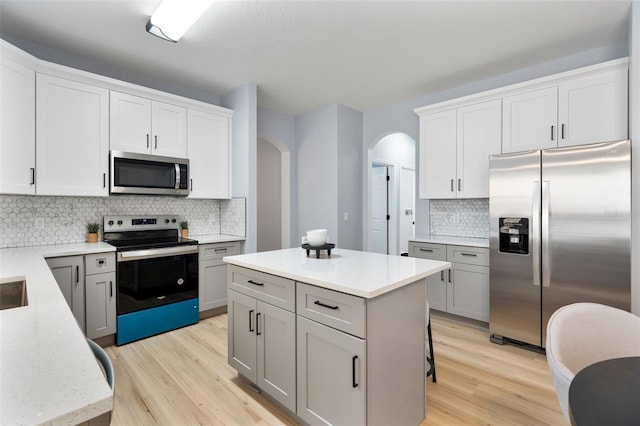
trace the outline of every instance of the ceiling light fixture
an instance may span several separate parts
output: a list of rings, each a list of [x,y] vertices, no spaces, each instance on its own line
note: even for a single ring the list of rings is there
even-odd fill
[[[163,0],[162,2],[146,24],[146,31],[155,36],[176,43],[184,34],[206,10],[214,0],[191,0],[187,1],[181,0]]]

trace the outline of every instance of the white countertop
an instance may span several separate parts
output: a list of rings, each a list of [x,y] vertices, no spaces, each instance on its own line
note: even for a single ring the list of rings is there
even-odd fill
[[[447,262],[400,256],[391,256],[382,254],[341,249],[332,249],[330,258],[325,251],[317,259],[313,249],[308,256],[302,247],[280,250],[223,257],[225,262],[333,290],[366,298],[373,298],[448,268],[452,265]]]
[[[421,242],[441,244],[455,245],[486,248],[489,248],[489,239],[487,238],[461,237],[432,235],[430,236],[420,237],[416,237],[409,240],[415,242]]]
[[[190,235],[189,238],[192,239],[197,240],[199,244],[221,243],[226,242],[245,241],[246,237],[242,236],[238,236],[222,234],[209,234],[207,235]]]
[[[113,409],[113,394],[87,342],[63,296],[44,258],[115,251],[114,247],[106,243],[76,244],[0,249],[0,277],[25,276],[27,285],[28,306],[0,311],[0,424],[14,425],[50,423],[63,424],[78,424]]]

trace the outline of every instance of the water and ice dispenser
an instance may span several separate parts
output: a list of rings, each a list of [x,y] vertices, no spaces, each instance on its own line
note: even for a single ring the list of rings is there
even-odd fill
[[[521,254],[525,255],[529,254],[529,218],[499,218],[499,251],[503,253]]]

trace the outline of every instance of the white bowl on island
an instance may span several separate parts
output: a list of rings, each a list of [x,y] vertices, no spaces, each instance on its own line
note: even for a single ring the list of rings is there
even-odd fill
[[[319,247],[325,245],[327,241],[327,229],[315,229],[313,230],[308,230],[306,233],[308,244],[313,247]]]

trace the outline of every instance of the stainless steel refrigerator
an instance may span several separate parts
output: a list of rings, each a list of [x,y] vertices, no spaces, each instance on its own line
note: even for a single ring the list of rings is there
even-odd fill
[[[507,338],[539,347],[545,347],[547,322],[556,309],[571,303],[589,301],[613,306],[630,311],[631,180],[630,140],[573,147],[549,149],[490,156],[490,339],[498,344]]]

